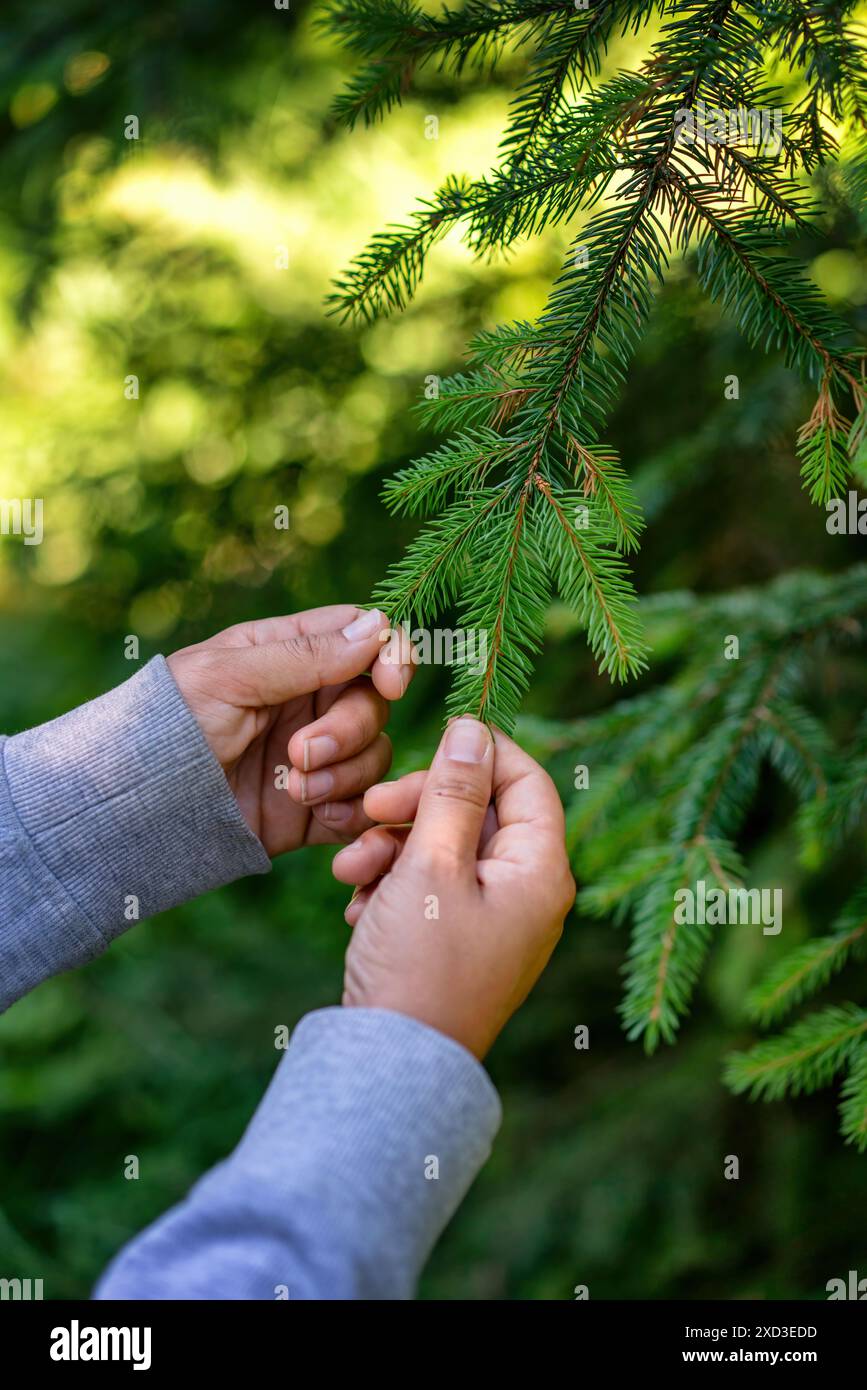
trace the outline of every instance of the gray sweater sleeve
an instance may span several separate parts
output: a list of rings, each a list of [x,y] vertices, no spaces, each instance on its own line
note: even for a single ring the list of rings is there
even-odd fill
[[[482,1066],[458,1044],[414,1019],[380,1009],[330,1008],[303,1018],[247,1131],[233,1154],[194,1186],[188,1197],[120,1252],[94,1293],[100,1299],[399,1299],[411,1297],[422,1264],[486,1158],[500,1121],[499,1099]]]
[[[162,657],[156,658],[118,688],[49,723],[0,741],[0,1012],[48,976],[88,962],[133,923],[242,876],[267,871],[270,863],[265,850],[246,824],[228,784]]]

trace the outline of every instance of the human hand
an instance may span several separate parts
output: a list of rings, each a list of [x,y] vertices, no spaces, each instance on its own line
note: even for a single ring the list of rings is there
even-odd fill
[[[381,823],[335,855],[334,876],[361,888],[346,910],[346,921],[354,928],[346,959],[343,1005],[387,1008],[414,1017],[456,1039],[481,1059],[513,1012],[523,1002],[550,957],[574,901],[575,885],[566,858],[563,808],[551,778],[510,738],[466,716],[448,726],[430,770],[370,788],[364,799],[365,812]]]
[[[366,612],[348,604],[240,624],[167,657],[169,668],[210,747],[221,764],[247,822],[272,857],[306,843],[335,843],[352,838],[373,823],[363,810],[361,794],[387,772],[391,761],[391,743],[382,731],[389,715],[389,701],[401,697],[412,677],[412,662],[401,664],[394,637],[385,647],[379,635],[388,630],[388,619],[376,610]],[[278,767],[290,767],[287,789],[275,785]]]

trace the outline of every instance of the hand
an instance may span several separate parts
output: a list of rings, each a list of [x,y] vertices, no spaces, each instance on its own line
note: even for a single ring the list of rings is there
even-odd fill
[[[346,920],[354,929],[346,960],[343,1005],[386,1008],[415,1017],[457,1040],[481,1059],[513,1012],[523,1002],[550,957],[575,898],[575,885],[566,858],[563,808],[551,778],[508,737],[467,716],[449,724],[430,770],[370,789],[363,800],[366,812],[382,823],[336,854],[333,871],[340,881],[363,886],[346,909]]]
[[[363,810],[361,794],[388,771],[392,745],[382,730],[388,718],[389,701],[401,697],[412,675],[412,662],[400,665],[397,633],[385,647],[379,634],[389,631],[385,615],[342,604],[238,625],[170,656],[167,662],[184,698],[224,770],[246,820],[271,857],[306,843],[336,843],[350,839],[373,823]],[[278,767],[290,767],[287,789],[275,786]]]

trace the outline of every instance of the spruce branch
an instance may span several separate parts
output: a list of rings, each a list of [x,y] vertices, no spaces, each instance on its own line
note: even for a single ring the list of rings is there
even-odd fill
[[[825,379],[837,375],[849,385],[859,385],[853,375],[852,362],[837,347],[846,329],[829,314],[815,289],[798,273],[790,261],[769,255],[769,238],[765,229],[743,217],[732,227],[713,207],[714,194],[692,188],[678,171],[671,178],[685,205],[695,214],[694,220],[686,223],[687,232],[692,232],[696,221],[705,224],[706,232],[699,240],[698,271],[705,288],[735,314],[739,326],[752,345],[759,342],[785,349],[787,365],[796,365],[807,375]]]
[[[829,782],[828,770],[832,755],[830,741],[824,727],[807,709],[793,701],[777,698],[771,707],[760,709],[759,742],[762,752],[780,776],[794,791],[800,802],[813,801],[820,803],[827,798]]]
[[[334,0],[325,22],[369,63],[344,102],[345,119],[372,119],[401,98],[414,74],[429,61],[450,73],[528,52],[528,69],[511,108],[498,168],[480,180],[452,178],[406,222],[375,237],[336,286],[333,308],[370,319],[405,306],[418,287],[431,249],[447,229],[460,223],[473,254],[490,254],[580,213],[590,213],[538,320],[480,333],[471,347],[470,369],[447,380],[423,409],[429,423],[454,432],[453,440],[402,470],[386,487],[386,502],[396,511],[433,518],[378,595],[436,615],[435,601],[458,604],[465,623],[486,630],[491,643],[483,676],[458,675],[453,698],[483,716],[514,716],[540,636],[527,628],[529,575],[554,588],[578,614],[600,668],[618,680],[645,668],[645,650],[622,553],[636,548],[643,521],[626,468],[601,439],[673,252],[695,254],[699,280],[737,322],[749,343],[782,351],[785,361],[818,384],[818,400],[797,444],[805,487],[819,505],[840,494],[850,476],[850,457],[867,436],[867,397],[861,360],[850,348],[846,332],[778,243],[783,229],[811,227],[816,211],[801,176],[834,152],[826,117],[863,125],[865,78],[851,14],[843,4],[787,7],[743,0],[682,0],[679,4],[602,0],[584,12],[562,4],[470,1],[432,16],[406,0]],[[684,115],[698,119],[699,102],[733,110],[784,101],[764,79],[769,52],[782,54],[799,67],[807,97],[789,109],[793,128],[780,132],[780,168],[766,155],[749,123],[719,137],[702,128],[686,145],[677,136]],[[806,735],[804,714],[779,707],[769,723],[757,712],[730,771],[736,780],[768,755],[783,775],[815,788],[824,776]],[[654,13],[662,17],[662,31],[636,72],[619,72],[597,83],[607,43],[618,28],[638,30]],[[740,804],[746,791],[725,774],[713,823],[725,828],[727,797]],[[576,489],[582,488],[592,533],[573,525]],[[503,549],[497,566],[484,565],[494,536]],[[505,588],[498,596],[489,587],[495,573]],[[847,396],[854,406],[851,421],[842,413]]]
[[[480,427],[465,433],[457,434],[444,446],[417,460],[388,479],[383,490],[384,500],[392,512],[409,516],[437,512],[444,506],[451,491],[457,494],[470,493],[484,484],[487,474],[498,465],[506,465],[518,451],[515,442],[506,440],[493,429]]]
[[[368,62],[339,98],[334,110],[351,128],[360,118],[370,125],[404,98],[418,69],[436,59],[440,68],[460,73],[469,61],[480,68],[495,63],[510,30],[533,30],[550,19],[562,16],[562,0],[505,0],[496,6],[484,0],[467,0],[460,9],[445,6],[439,16],[431,15],[410,0],[330,0],[319,18],[320,26]]]
[[[700,878],[726,890],[742,881],[744,869],[736,849],[730,842],[697,837],[674,854],[667,871],[657,874],[635,907],[633,932],[626,965],[626,992],[620,1009],[629,1039],[642,1038],[647,1052],[654,1052],[660,1041],[672,1043],[687,1010],[712,939],[713,928],[708,922],[679,923],[675,912],[676,894],[680,889],[692,889]]]
[[[547,566],[535,521],[535,499],[526,481],[515,506],[497,505],[488,518],[483,537],[484,561],[475,566],[460,596],[466,609],[459,617],[460,628],[478,627],[486,636],[486,653],[484,661],[475,665],[465,664],[459,666],[448,704],[449,713],[459,714],[469,711],[504,728],[513,728],[519,703],[529,683],[533,656],[539,651],[550,589]]]
[[[792,951],[771,968],[747,998],[747,1013],[761,1025],[775,1022],[797,1004],[826,985],[834,974],[838,973],[850,958],[863,959],[867,954],[867,885],[858,891],[842,911],[828,935],[809,940]]]
[[[598,75],[609,40],[615,29],[637,31],[656,9],[665,10],[666,0],[599,0],[585,10],[570,14],[568,6],[564,6],[558,21],[545,35],[535,55],[529,72],[510,109],[506,132],[501,143],[501,153],[508,169],[514,174],[549,135],[553,123],[569,97],[575,98],[582,89],[589,75]]]
[[[394,625],[406,624],[425,626],[454,601],[460,576],[473,538],[483,531],[484,523],[508,495],[507,490],[490,488],[463,495],[448,507],[445,512],[422,531],[374,594],[374,601],[389,614]]]
[[[840,1112],[841,1118],[841,1131],[846,1141],[854,1145],[861,1154],[867,1151],[867,1047],[862,1047],[856,1050],[850,1062],[849,1072],[842,1088]]]
[[[624,562],[616,550],[617,535],[598,503],[594,506],[586,492],[556,491],[548,481],[534,471],[534,485],[543,499],[540,532],[561,594],[586,627],[588,642],[602,672],[607,672],[620,681],[644,668],[645,654],[637,617],[635,597]]]
[[[851,1003],[811,1013],[781,1034],[757,1045],[748,1052],[731,1054],[726,1067],[725,1080],[735,1093],[748,1093],[752,1099],[777,1100],[789,1095],[796,1096],[823,1088],[857,1055],[867,1034],[867,1012]]]
[[[827,795],[805,806],[801,821],[801,834],[806,847],[806,858],[814,864],[822,862],[828,852],[838,847],[847,835],[853,832],[867,811],[867,715],[865,715],[849,745],[842,750],[828,786]]]
[[[630,1037],[643,1036],[647,1049],[674,1039],[714,933],[710,926],[674,920],[675,892],[701,876],[726,888],[749,879],[737,853],[736,838],[755,794],[762,765],[767,763],[791,788],[805,811],[836,805],[843,763],[822,727],[799,698],[819,661],[827,662],[830,648],[867,637],[867,570],[859,567],[836,577],[787,575],[772,585],[687,604],[677,595],[643,605],[679,615],[678,644],[685,657],[681,672],[670,681],[571,728],[572,742],[594,773],[591,788],[582,790],[567,809],[568,838],[577,873],[587,883],[578,901],[583,910],[633,920],[624,1015]],[[825,938],[810,944],[782,963],[756,991],[751,1009],[766,1010],[769,1022],[827,978],[847,959],[861,958],[860,916],[867,916],[866,900],[857,895]],[[740,632],[740,660],[725,663],[720,654],[721,633]],[[863,789],[859,805],[867,810]]]

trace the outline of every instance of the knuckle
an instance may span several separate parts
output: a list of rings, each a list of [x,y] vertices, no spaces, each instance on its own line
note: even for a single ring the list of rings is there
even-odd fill
[[[548,794],[556,796],[559,801],[559,795],[555,784],[551,776],[545,769],[538,767],[536,774],[538,779]]]
[[[375,701],[369,698],[364,698],[356,702],[351,716],[350,737],[356,747],[364,747],[371,743],[380,732],[385,722],[380,706],[379,699]]]
[[[321,654],[321,646],[318,636],[310,634],[298,634],[292,637],[284,639],[283,646],[286,655],[294,664],[306,666],[317,663]]]
[[[562,938],[564,931],[565,919],[558,915],[558,916],[551,920],[544,935],[544,943],[549,953],[553,951]]]
[[[329,663],[328,658],[331,645],[329,635],[316,633],[302,633],[284,640],[283,646],[289,661],[300,671],[311,674],[320,686],[326,683],[326,675]]]
[[[370,680],[366,680],[360,689],[366,718],[369,724],[378,729],[382,728],[388,721],[391,709],[390,703],[376,688]]]
[[[458,772],[449,772],[438,776],[436,781],[430,788],[430,796],[464,805],[469,805],[481,810],[486,810],[490,800],[490,787]]]
[[[341,786],[346,790],[357,792],[365,791],[382,777],[391,765],[392,749],[391,741],[384,735],[380,735],[360,753],[347,761],[339,772]]]
[[[556,784],[548,772],[540,768],[537,774],[545,795],[552,807],[552,816],[556,816],[558,824],[563,820],[563,806],[562,799]]]
[[[347,720],[346,724],[341,726],[341,742],[348,751],[355,749],[364,749],[371,741],[373,731],[370,725],[370,721],[362,711],[356,709]]]
[[[393,751],[391,739],[385,733],[380,733],[373,747],[373,769],[376,775],[380,775],[389,769],[392,761]]]
[[[565,920],[574,905],[577,889],[577,885],[568,863],[564,862],[559,878],[556,901],[558,906],[558,916]]]
[[[424,883],[438,882],[445,876],[450,874],[456,866],[458,857],[454,849],[441,842],[425,840],[419,841],[410,837],[405,852],[406,866],[418,880]]]
[[[203,646],[189,648],[182,654],[183,660],[172,667],[172,672],[180,688],[186,693],[198,693],[205,695],[212,691],[224,691],[232,688],[234,673],[231,661],[222,649],[211,650]]]

